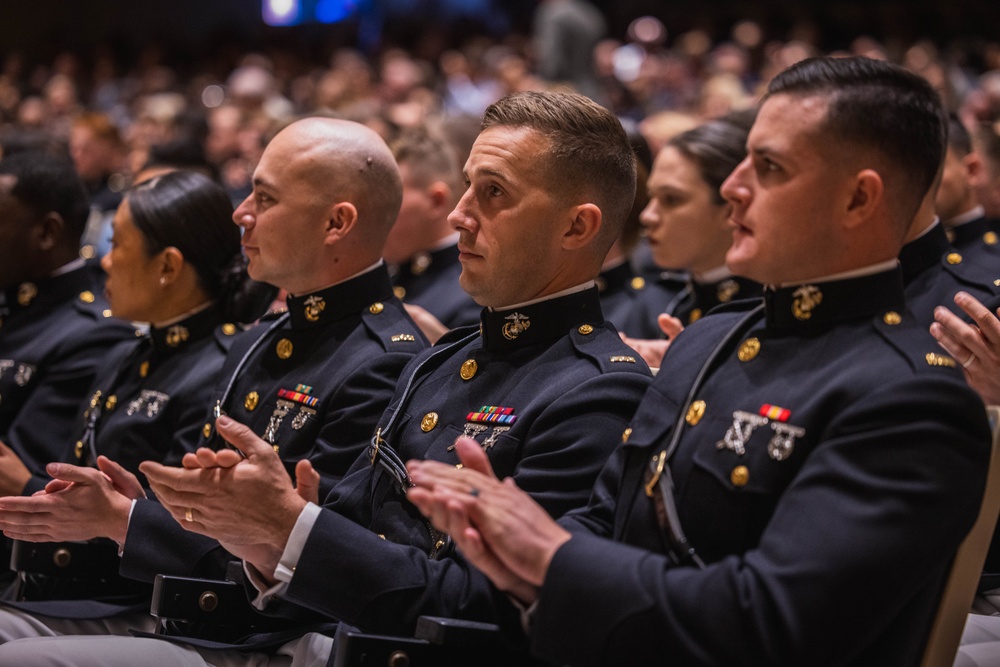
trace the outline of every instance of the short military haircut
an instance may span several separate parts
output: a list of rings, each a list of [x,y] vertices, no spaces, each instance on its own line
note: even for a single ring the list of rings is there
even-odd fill
[[[437,181],[443,181],[451,188],[453,193],[459,194],[460,170],[455,152],[444,135],[425,126],[404,129],[391,143],[390,147],[398,165],[407,165],[411,183],[416,187],[425,188]]]
[[[531,128],[550,140],[544,172],[550,176],[548,186],[569,199],[583,197],[601,208],[603,221],[597,249],[606,253],[620,233],[623,223],[633,204],[636,186],[635,155],[620,121],[611,112],[580,94],[548,92],[525,92],[508,95],[486,109],[482,126],[483,131],[496,127]]]
[[[65,223],[65,243],[69,246],[78,245],[89,214],[89,203],[85,189],[71,162],[67,159],[54,156],[41,152],[22,152],[0,160],[0,175],[9,175],[16,179],[11,194],[41,217],[51,212],[57,213]]]
[[[860,57],[841,58],[819,57],[802,61],[781,72],[771,80],[764,99],[779,94],[826,97],[829,104],[823,130],[832,135],[837,144],[874,150],[885,162],[887,169],[880,173],[899,219],[910,221],[935,178],[944,156],[948,120],[938,95],[926,80],[903,68],[883,61]]]

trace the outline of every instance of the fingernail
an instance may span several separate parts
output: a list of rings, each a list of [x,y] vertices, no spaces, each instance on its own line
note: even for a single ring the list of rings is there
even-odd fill
[[[61,465],[57,463],[48,463],[45,468],[47,473],[52,476],[56,476],[61,470]]]
[[[221,415],[216,419],[217,426],[227,427],[232,424],[232,419],[226,415]]]

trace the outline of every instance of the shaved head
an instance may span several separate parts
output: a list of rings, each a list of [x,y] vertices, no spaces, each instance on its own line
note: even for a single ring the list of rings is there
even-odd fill
[[[402,197],[402,185],[398,169],[391,151],[379,135],[367,127],[351,121],[323,118],[307,118],[291,124],[276,135],[267,148],[287,157],[286,167],[289,176],[307,185],[316,204],[323,206],[342,201],[352,202],[360,214],[358,232],[366,239],[381,246],[398,213]]]

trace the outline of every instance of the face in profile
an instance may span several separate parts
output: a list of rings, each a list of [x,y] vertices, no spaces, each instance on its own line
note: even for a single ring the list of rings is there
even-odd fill
[[[722,265],[731,240],[731,233],[727,223],[729,212],[728,204],[720,203],[709,185],[703,178],[699,166],[675,147],[667,145],[657,156],[647,183],[650,200],[639,217],[657,265],[661,267],[689,271],[698,275]]]
[[[38,223],[29,208],[11,193],[17,181],[15,176],[9,175],[0,175],[0,289],[6,289],[28,279],[32,273],[31,260],[32,254],[32,226]]]
[[[121,319],[147,322],[153,320],[162,289],[159,283],[161,253],[148,255],[144,236],[134,224],[127,197],[118,208],[114,217],[111,251],[101,259],[101,266],[107,274],[106,293],[113,314]]]
[[[733,230],[733,243],[726,256],[726,264],[733,273],[768,285],[807,280],[829,274],[830,258],[841,256],[845,250],[843,238],[838,233],[838,210],[854,188],[846,170],[836,164],[837,151],[822,128],[829,101],[824,97],[778,94],[764,101],[748,137],[748,156],[732,173],[721,188],[722,195],[733,205],[730,223]]]
[[[499,126],[484,130],[475,142],[465,168],[466,190],[448,221],[460,233],[459,246],[462,269],[460,284],[482,306],[501,307],[534,299],[543,295],[560,268],[560,238],[571,220],[570,207],[558,200],[550,184],[556,177],[546,172],[548,139],[533,129]]]
[[[301,128],[292,125],[277,135],[267,147],[254,173],[252,193],[234,210],[233,219],[243,230],[242,244],[248,260],[248,272],[251,278],[278,286],[294,294],[324,286],[314,284],[314,276],[321,271],[325,212],[329,208],[326,193],[317,187],[316,176],[308,157],[303,157],[309,147]]]

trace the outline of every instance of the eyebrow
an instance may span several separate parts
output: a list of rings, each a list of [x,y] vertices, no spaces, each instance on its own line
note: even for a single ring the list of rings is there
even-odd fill
[[[259,176],[255,175],[252,180],[252,183],[255,188],[261,186],[270,189],[276,189],[273,183]]]

